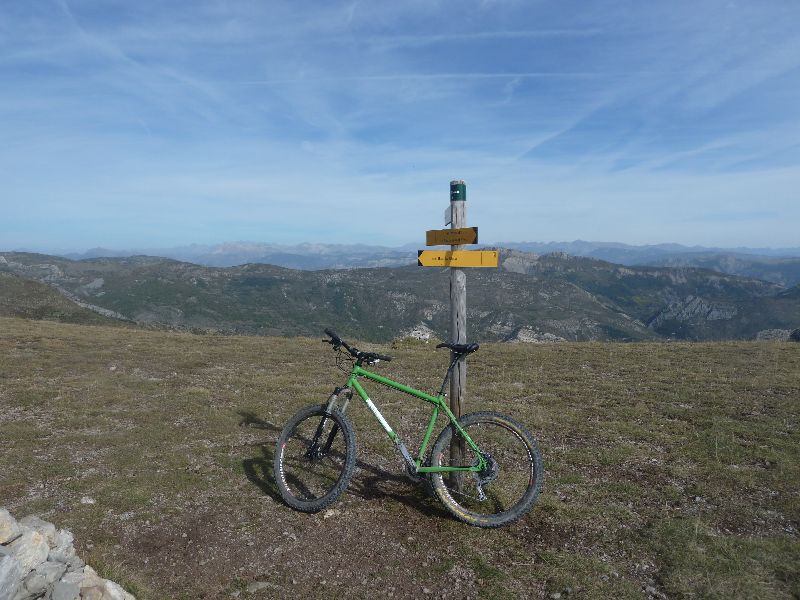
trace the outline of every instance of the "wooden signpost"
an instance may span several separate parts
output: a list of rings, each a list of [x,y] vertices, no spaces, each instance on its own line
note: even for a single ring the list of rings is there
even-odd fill
[[[453,267],[457,268],[472,267],[498,267],[498,251],[454,251],[432,250],[426,250],[424,251],[418,251],[418,266],[441,267]]]
[[[467,227],[469,228],[436,230],[430,230],[426,232],[426,246],[447,245],[474,244],[478,243],[478,227]]]
[[[426,232],[426,245],[451,245],[450,251],[442,250],[422,250],[418,252],[418,266],[450,267],[451,343],[466,344],[466,275],[463,268],[498,266],[498,251],[472,251],[463,249],[465,244],[476,244],[478,240],[478,227],[466,227],[466,187],[464,181],[455,180],[450,182],[450,206],[444,211],[444,224],[452,227],[448,230],[431,230]],[[466,387],[466,360],[462,356],[454,366],[450,381],[450,407],[456,418],[460,418],[464,411]],[[465,452],[464,441],[453,435],[450,451],[450,465],[462,465]],[[456,476],[456,485],[460,488],[460,477]],[[451,360],[456,357],[451,352]]]

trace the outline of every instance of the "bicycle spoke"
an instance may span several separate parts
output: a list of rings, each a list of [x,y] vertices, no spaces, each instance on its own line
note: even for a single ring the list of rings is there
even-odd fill
[[[461,425],[480,450],[486,466],[481,472],[456,477],[446,473],[436,474],[432,478],[439,497],[457,517],[472,524],[488,527],[495,527],[515,520],[528,510],[538,495],[540,460],[535,443],[524,429],[507,417],[493,413],[475,413],[464,417],[460,421]],[[452,428],[447,428],[437,441],[433,449],[432,462],[435,466],[451,466],[449,448],[452,437]],[[479,454],[468,447],[460,464],[479,464]]]
[[[354,462],[352,432],[350,425],[345,425],[344,417],[338,413],[334,414],[326,412],[323,407],[309,407],[294,417],[284,430],[279,441],[275,470],[279,490],[288,503],[298,509],[310,511],[318,510],[333,501],[343,490],[349,480]]]

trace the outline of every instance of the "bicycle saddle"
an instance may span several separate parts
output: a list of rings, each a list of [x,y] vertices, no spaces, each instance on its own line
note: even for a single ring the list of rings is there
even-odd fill
[[[466,344],[439,343],[436,347],[437,349],[444,347],[448,348],[457,354],[464,354],[464,355],[472,353],[479,349],[479,344],[476,343]]]

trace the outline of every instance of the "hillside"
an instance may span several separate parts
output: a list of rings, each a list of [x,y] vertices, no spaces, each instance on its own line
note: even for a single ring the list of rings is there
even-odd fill
[[[94,324],[104,324],[109,325],[118,324],[120,320],[99,314],[78,304],[47,285],[33,280],[23,278],[11,272],[0,270],[0,317],[20,317],[34,319],[50,320],[71,323]]]
[[[17,515],[36,513],[73,531],[80,556],[144,600],[240,598],[541,598],[690,599],[788,600],[799,596],[800,438],[796,404],[800,385],[800,343],[483,345],[469,360],[468,409],[502,410],[519,418],[540,441],[546,472],[544,491],[533,511],[515,526],[489,532],[460,524],[403,475],[402,461],[362,403],[353,403],[347,412],[355,424],[359,462],[351,487],[328,513],[297,514],[280,502],[270,474],[275,441],[284,422],[302,406],[324,398],[345,377],[333,365],[333,352],[317,339],[194,335],[0,318],[0,484],[0,503]],[[396,357],[379,372],[426,389],[436,389],[448,355],[421,342],[369,347]],[[375,402],[412,447],[419,445],[429,408],[381,387],[365,384]]]
[[[794,257],[781,257],[755,256],[739,254],[705,253],[687,253],[671,255],[654,260],[638,263],[656,266],[675,267],[697,267],[740,276],[760,279],[788,287],[800,284],[800,258]]]
[[[196,330],[265,335],[317,335],[327,325],[366,339],[384,342],[421,325],[445,338],[449,329],[448,278],[445,270],[410,267],[327,271],[302,271],[257,264],[217,269],[156,257],[102,258],[77,261],[35,254],[3,253],[7,267],[20,276],[51,285],[92,306],[140,323],[155,323]],[[559,254],[541,256],[514,251],[501,251],[501,269],[472,269],[468,274],[468,317],[470,337],[483,341],[534,339],[548,334],[570,340],[641,340],[671,338],[692,340],[751,339],[759,330],[773,328],[794,329],[800,321],[800,301],[777,284],[690,268],[625,267],[598,260]]]
[[[666,260],[672,257],[710,254],[744,256],[758,260],[771,257],[800,257],[800,247],[774,248],[756,248],[740,247],[730,248],[693,246],[671,243],[636,245],[614,242],[597,242],[577,240],[570,242],[521,242],[504,244],[503,247],[540,254],[563,252],[576,256],[595,258],[611,262],[630,266],[639,264],[654,265],[657,261]]]

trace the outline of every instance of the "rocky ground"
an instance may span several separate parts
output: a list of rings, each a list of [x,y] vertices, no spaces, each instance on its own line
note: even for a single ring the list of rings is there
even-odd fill
[[[71,533],[33,515],[26,516],[18,522],[6,509],[0,509],[0,600],[135,600],[134,596],[128,593],[117,584],[98,576],[95,570],[83,562],[77,554],[73,544],[74,538]]]
[[[102,577],[116,582],[139,599],[182,598],[699,598],[796,598],[800,593],[800,491],[800,344],[778,342],[698,344],[486,344],[468,360],[468,407],[504,411],[520,419],[540,441],[546,468],[545,490],[531,513],[513,526],[487,532],[455,522],[424,490],[407,480],[391,444],[363,405],[348,410],[356,429],[359,466],[349,491],[327,511],[314,515],[296,513],[279,501],[271,476],[274,443],[282,426],[300,407],[323,399],[345,376],[334,368],[332,351],[317,340],[195,335],[0,319],[0,504],[16,515],[34,514],[74,533],[76,552]],[[368,347],[397,357],[379,371],[423,389],[437,389],[448,358],[423,341]],[[372,398],[411,447],[418,443],[429,409],[391,391],[371,385]]]

